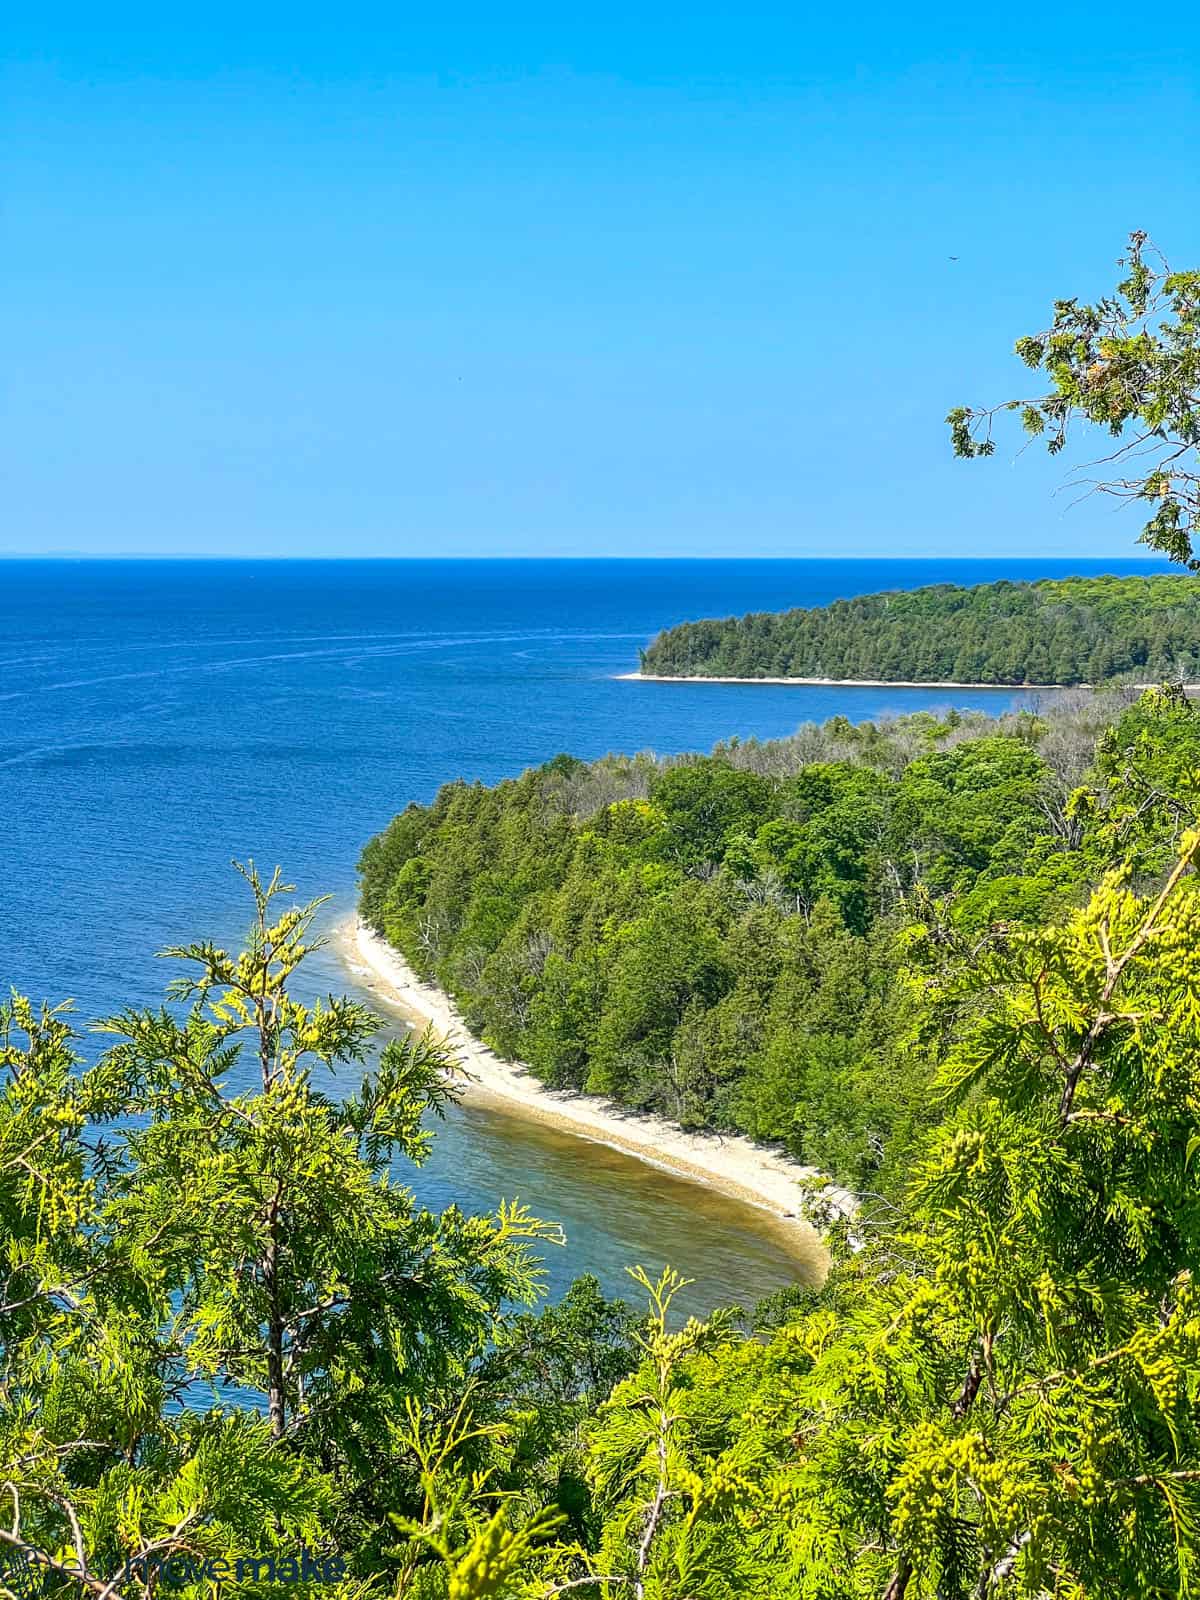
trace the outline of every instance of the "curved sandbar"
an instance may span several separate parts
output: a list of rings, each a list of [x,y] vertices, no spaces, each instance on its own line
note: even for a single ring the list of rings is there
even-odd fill
[[[743,677],[704,675],[651,674],[634,671],[614,675],[616,680],[668,683],[756,684],[794,686],[950,689],[1012,691],[1060,691],[1068,689],[1091,689],[1091,684],[972,683],[947,680],[924,680],[838,679],[819,677]]]
[[[808,1257],[820,1250],[817,1232],[802,1214],[806,1197],[799,1184],[821,1176],[817,1171],[741,1137],[689,1132],[662,1118],[635,1113],[602,1098],[548,1089],[522,1064],[504,1060],[468,1031],[451,999],[443,990],[422,981],[398,952],[360,920],[339,929],[339,945],[357,976],[374,978],[370,991],[410,1020],[429,1025],[450,1045],[467,1076],[466,1097],[490,1099],[534,1120],[563,1128],[585,1139],[603,1143],[664,1170],[715,1189],[743,1203],[767,1211],[804,1235],[797,1243]],[[851,1192],[830,1184],[820,1190],[821,1205],[846,1215],[856,1208]]]

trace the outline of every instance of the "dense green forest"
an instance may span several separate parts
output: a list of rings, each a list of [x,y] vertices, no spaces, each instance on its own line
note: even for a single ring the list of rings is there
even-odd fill
[[[422,1210],[407,1184],[448,1095],[445,1050],[430,1038],[371,1046],[376,1022],[354,1001],[297,1002],[290,985],[312,946],[313,908],[249,873],[256,915],[241,953],[202,940],[170,953],[184,968],[163,1009],[121,1011],[101,1023],[99,1056],[58,1014],[17,999],[0,1009],[0,1486],[0,1587],[13,1599],[275,1593],[280,1583],[344,1600],[557,1600],[976,1600],[1191,1595],[1200,1501],[1200,1305],[1191,1273],[1200,1245],[1194,1152],[1200,1147],[1200,721],[1180,694],[1154,693],[1133,704],[1006,720],[806,729],[797,739],[672,763],[560,761],[494,792],[459,784],[400,819],[366,854],[371,914],[425,939],[486,998],[488,962],[517,960],[525,1006],[510,1015],[514,1039],[544,1040],[546,1071],[602,1076],[696,1117],[755,1116],[855,1173],[882,1162],[823,1288],[681,1324],[672,1314],[673,1274],[634,1270],[630,1303],[610,1302],[585,1278],[557,1305],[538,1309],[540,1255],[563,1245],[556,1227],[505,1201],[491,1217]],[[568,1004],[584,926],[606,945],[605,987]],[[517,903],[506,902],[497,868],[525,873]]]
[[[909,1141],[938,1112],[926,1093],[932,1060],[910,974],[910,928],[921,918],[944,937],[979,938],[993,921],[1027,926],[1081,899],[1105,861],[1107,819],[1120,793],[1151,792],[1163,779],[1124,755],[1145,712],[1130,709],[1092,752],[1110,705],[1079,698],[1078,704],[1002,718],[921,715],[879,725],[835,721],[779,742],[730,744],[703,758],[612,757],[589,766],[565,756],[492,789],[460,782],[444,786],[430,807],[410,806],[362,854],[362,913],[412,964],[457,997],[469,1025],[506,1055],[526,1061],[549,1085],[595,1091],[693,1126],[738,1131],[773,1142],[850,1184],[877,1186],[900,1167]]]
[[[1200,677],[1200,589],[1188,576],[1074,578],[1023,583],[1005,581],[968,588],[946,585],[839,600],[828,606],[685,623],[662,632],[640,655],[643,672],[667,676],[781,677],[1047,685],[1101,684],[1122,677],[1143,681]]]
[[[708,757],[557,760],[495,790],[459,783],[397,818],[363,853],[363,914],[462,999],[472,1020],[555,1082],[588,1084],[701,1124],[748,1127],[855,1180],[860,1208],[832,1233],[833,1265],[825,1286],[679,1324],[672,1271],[632,1267],[630,1303],[608,1301],[584,1278],[555,1306],[540,1306],[540,1260],[563,1236],[510,1200],[487,1217],[423,1210],[409,1186],[449,1095],[447,1050],[431,1037],[376,1044],[377,1020],[350,999],[296,1000],[319,908],[247,869],[253,919],[242,951],[201,940],[168,953],[181,971],[160,1008],[120,1010],[83,1035],[64,1012],[15,996],[0,1008],[0,1591],[7,1600],[145,1600],[298,1590],[339,1600],[1189,1600],[1200,1588],[1200,720],[1181,689],[1073,700],[1003,720],[919,717],[856,729],[842,718],[776,743],[729,743]],[[1151,271],[1137,234],[1115,298],[1057,301],[1053,327],[1021,350],[1054,384],[1023,416],[1054,448],[1077,417],[1130,438],[1145,478],[1114,486],[1152,503],[1146,542],[1190,562],[1200,506],[1195,468],[1200,276]],[[989,415],[960,408],[950,419],[961,454],[990,454]]]

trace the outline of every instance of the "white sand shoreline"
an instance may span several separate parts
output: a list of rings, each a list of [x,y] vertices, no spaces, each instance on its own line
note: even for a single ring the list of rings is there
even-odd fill
[[[491,1099],[526,1117],[565,1129],[587,1140],[603,1143],[688,1180],[701,1183],[789,1222],[799,1252],[811,1258],[819,1247],[814,1227],[802,1217],[805,1196],[798,1183],[820,1175],[783,1155],[738,1136],[723,1137],[688,1132],[661,1118],[636,1114],[601,1098],[550,1090],[520,1063],[506,1061],[469,1033],[449,995],[422,981],[398,952],[359,919],[338,930],[339,947],[357,977],[372,977],[371,993],[409,1019],[428,1024],[450,1044],[467,1074],[466,1097]],[[850,1192],[832,1185],[821,1192],[821,1200],[848,1214],[856,1207]]]
[[[853,680],[811,677],[746,677],[695,675],[652,674],[636,671],[613,675],[619,681],[634,681],[668,683],[758,684],[791,686],[954,689],[1005,692],[1065,691],[1069,689],[1091,689],[1091,684],[1062,685],[1058,684],[1014,684],[976,683],[947,680],[889,680],[859,679]]]

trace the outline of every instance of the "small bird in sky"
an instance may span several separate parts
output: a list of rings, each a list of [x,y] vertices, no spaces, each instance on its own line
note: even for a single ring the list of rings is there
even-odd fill
[[[948,258],[949,260],[957,262],[959,259],[959,257],[955,255],[950,255]]]

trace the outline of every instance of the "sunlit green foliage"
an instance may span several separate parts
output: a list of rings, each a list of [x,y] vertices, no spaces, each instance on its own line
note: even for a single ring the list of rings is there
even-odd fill
[[[537,1250],[560,1236],[508,1202],[487,1219],[423,1212],[403,1182],[447,1093],[448,1055],[432,1039],[397,1041],[372,1056],[373,1020],[352,1001],[298,1002],[290,983],[313,944],[311,908],[247,870],[256,916],[242,954],[201,942],[170,953],[189,967],[164,1010],[127,1012],[102,1024],[105,1053],[88,1065],[63,1016],[15,1000],[0,1013],[0,1493],[0,1592],[15,1599],[146,1600],[160,1585],[122,1563],[174,1553],[222,1559],[301,1546],[347,1558],[338,1600],[817,1600],[1183,1600],[1200,1592],[1200,1307],[1193,1275],[1200,1252],[1200,726],[1181,692],[1161,690],[1097,720],[1095,707],[983,725],[926,718],[889,727],[810,729],[779,745],[730,746],[705,761],[559,762],[495,791],[458,785],[405,816],[367,853],[365,891],[484,983],[515,937],[541,942],[516,1029],[550,1018],[585,1070],[663,1070],[673,1093],[797,1129],[843,1169],[879,1178],[834,1233],[835,1267],[823,1290],[780,1294],[752,1323],[730,1309],[678,1325],[676,1273],[633,1274],[649,1315],[604,1298],[590,1279],[537,1313]],[[236,1586],[258,1600],[270,1585],[251,1577]]]
[[[1076,902],[1119,852],[1140,851],[1148,870],[1165,860],[1180,825],[1194,813],[1188,761],[1200,764],[1200,725],[1185,700],[1159,697],[1124,715],[1094,763],[1094,707],[992,721],[919,717],[880,727],[833,724],[769,746],[739,746],[673,763],[615,758],[588,767],[559,760],[498,787],[447,785],[428,808],[410,807],[363,854],[363,910],[420,971],[454,993],[475,1029],[552,1084],[603,1093],[680,1121],[782,1142],[793,1154],[861,1187],[891,1180],[909,1140],[938,1113],[925,1093],[930,1067],[920,999],[904,975],[902,929],[918,920],[971,936],[997,920],[1032,925],[1056,907]],[[1115,817],[1138,782],[1140,844]]]
[[[1200,271],[1173,271],[1140,230],[1130,235],[1128,255],[1117,264],[1125,271],[1113,294],[1087,304],[1074,297],[1056,301],[1050,328],[1016,340],[1015,352],[1030,370],[1043,372],[1050,384],[1048,392],[985,409],[958,407],[947,416],[955,453],[968,458],[994,455],[993,422],[998,412],[1018,412],[1026,435],[1043,439],[1051,455],[1065,450],[1074,427],[1097,427],[1120,443],[1100,460],[1072,474],[1078,485],[1153,507],[1139,541],[1193,569],[1200,567],[1194,548],[1200,525]]]
[[[914,972],[926,971],[934,1007],[945,1008],[951,1029],[936,1081],[947,1119],[927,1143],[897,1208],[868,1206],[858,1221],[862,1247],[842,1264],[819,1306],[791,1317],[763,1340],[738,1335],[722,1322],[669,1328],[670,1277],[653,1286],[641,1364],[600,1409],[590,1438],[589,1473],[603,1528],[587,1547],[566,1539],[513,1561],[507,1593],[532,1599],[564,1592],[677,1600],[721,1596],[776,1600],[971,1600],[1185,1596],[1198,1592],[1200,1302],[1192,1276],[1200,1243],[1195,1164],[1200,1134],[1200,833],[1186,832],[1168,880],[1150,897],[1133,894],[1124,871],[1110,873],[1086,906],[1058,925],[997,936],[966,962],[914,947]]]
[[[48,1572],[100,1595],[127,1558],[183,1552],[201,1556],[306,1546],[351,1551],[358,1576],[389,1571],[387,1515],[420,1504],[420,1465],[396,1426],[410,1404],[436,1409],[463,1404],[477,1368],[505,1335],[504,1311],[537,1295],[542,1278],[530,1245],[562,1237],[511,1203],[491,1218],[422,1211],[397,1175],[429,1148],[422,1120],[446,1100],[449,1059],[430,1039],[392,1041],[369,1070],[358,1066],[377,1024],[360,1006],[340,998],[303,1006],[288,990],[294,972],[312,948],[312,907],[281,906],[287,887],[247,872],[257,912],[246,951],[234,956],[206,942],[167,953],[194,968],[171,992],[187,1009],[127,1012],[100,1025],[116,1042],[98,1065],[81,1072],[65,1022],[16,1000],[0,1017],[6,1083],[0,1101],[0,1186],[7,1273],[0,1313],[0,1469],[13,1505],[0,1542],[49,1557]],[[337,1067],[358,1067],[352,1084],[333,1078]]]

